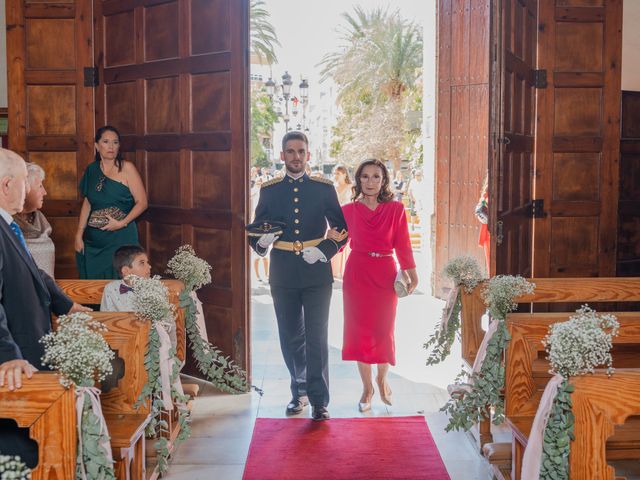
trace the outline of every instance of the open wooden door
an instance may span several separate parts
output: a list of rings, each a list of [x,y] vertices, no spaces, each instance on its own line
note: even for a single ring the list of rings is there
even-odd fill
[[[93,26],[91,20],[92,0],[40,1],[6,0],[7,28],[9,148],[41,166],[46,171],[45,186],[49,195],[45,198],[43,211],[54,228],[52,236],[56,245],[56,260],[55,275],[59,278],[77,278],[74,251],[74,240],[80,204],[77,185],[86,165],[93,159],[94,111],[93,79],[89,74],[85,85],[84,69],[93,67]]]
[[[96,36],[96,55],[101,83],[97,90],[96,125],[110,124],[121,130],[124,155],[137,164],[146,185],[150,206],[140,222],[141,240],[149,252],[155,273],[161,275],[178,245],[189,244],[213,266],[213,284],[201,290],[209,338],[244,368],[249,368],[248,249],[243,227],[246,221],[247,179],[248,0],[95,0]]]
[[[616,227],[619,184],[618,179],[620,136],[622,13],[622,0],[550,0],[540,2],[539,17],[538,68],[546,72],[548,87],[538,90],[537,105],[536,166],[535,197],[542,205],[534,229],[534,277],[616,276]]]
[[[503,0],[494,4],[495,19],[494,26],[495,51],[500,53],[494,57],[492,78],[493,82],[492,145],[489,206],[492,237],[492,262],[494,274],[517,274],[527,277],[532,275],[532,218],[533,206],[532,202],[534,161],[533,156],[534,143],[536,79],[535,65],[536,57],[536,32],[537,0]]]
[[[445,294],[443,289],[450,287],[439,274],[449,260],[462,255],[473,255],[481,266],[485,264],[483,249],[478,244],[480,225],[473,213],[480,196],[484,177],[488,168],[489,138],[490,8],[491,0],[438,0],[438,31],[436,173],[435,184],[436,246],[434,268],[434,294],[442,298]]]

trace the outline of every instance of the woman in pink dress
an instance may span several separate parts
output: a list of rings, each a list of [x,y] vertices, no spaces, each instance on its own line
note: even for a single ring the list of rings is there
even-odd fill
[[[356,361],[363,384],[363,390],[358,409],[362,412],[370,410],[374,389],[372,378],[372,364],[378,364],[376,382],[383,402],[391,406],[391,392],[386,379],[390,365],[395,365],[394,331],[397,299],[393,284],[397,274],[396,257],[402,270],[406,270],[410,282],[408,286],[409,294],[416,288],[418,282],[403,203],[393,201],[387,169],[381,161],[374,159],[364,161],[356,171],[354,201],[342,207],[348,228],[351,252],[346,264],[343,282],[344,304],[344,335],[342,359]]]

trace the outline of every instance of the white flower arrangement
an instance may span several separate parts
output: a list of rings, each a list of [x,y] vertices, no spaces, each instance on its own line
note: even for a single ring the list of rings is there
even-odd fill
[[[19,456],[0,455],[0,480],[26,480],[31,479],[31,470],[21,460]]]
[[[225,357],[222,351],[202,337],[197,321],[196,316],[203,313],[198,308],[196,302],[200,303],[196,296],[195,291],[211,282],[210,265],[204,260],[196,256],[194,249],[189,245],[183,245],[177,249],[175,254],[168,263],[167,272],[173,275],[184,283],[185,288],[180,295],[180,304],[185,310],[186,331],[193,356],[197,367],[214,386],[229,393],[245,393],[247,388],[246,373],[233,361],[229,357]]]
[[[112,371],[111,363],[115,355],[101,334],[107,330],[104,325],[87,314],[79,312],[69,315],[63,315],[57,318],[57,329],[44,336],[40,341],[45,346],[45,353],[42,359],[42,363],[60,372],[60,382],[66,389],[72,385],[92,387],[96,381],[103,381]]]
[[[102,412],[99,406],[99,390],[93,387],[96,382],[104,380],[113,370],[111,363],[115,355],[102,335],[107,329],[104,325],[86,313],[79,312],[58,317],[56,330],[44,336],[40,341],[45,347],[42,363],[58,371],[60,375],[60,382],[66,389],[75,384],[77,398],[76,409],[81,412],[80,421],[78,425],[78,448],[76,462],[76,477],[85,479],[87,471],[92,478],[99,478],[107,480],[115,480],[112,457],[108,433]],[[98,406],[94,408],[90,397],[93,397]]]
[[[597,367],[606,366],[609,376],[613,373],[612,357],[610,351],[613,344],[613,337],[618,335],[619,323],[613,314],[598,314],[587,305],[583,305],[568,321],[556,323],[550,326],[548,334],[543,340],[551,366],[550,373],[562,375],[562,382],[559,386],[549,412],[542,440],[543,444],[539,476],[541,480],[570,479],[569,462],[571,443],[574,438],[574,419],[571,395],[574,389],[569,377],[592,373]]]
[[[175,319],[175,306],[169,302],[169,292],[167,288],[161,281],[159,276],[154,276],[150,278],[144,278],[132,275],[126,278],[133,289],[133,304],[135,313],[140,319],[149,321],[153,323],[159,322],[164,323],[166,329]]]
[[[443,274],[452,280],[454,285],[461,285],[468,294],[481,282],[485,279],[485,277],[480,268],[477,261],[472,256],[459,256],[449,261],[445,266],[443,270]]]
[[[208,262],[196,256],[194,249],[191,245],[185,244],[177,249],[174,256],[169,260],[166,271],[171,274],[177,279],[182,281],[188,291],[197,290],[212,282],[211,273],[212,267]]]
[[[507,314],[517,309],[517,303],[515,299],[526,294],[533,294],[536,285],[520,276],[498,275],[490,279],[482,293],[482,297],[489,309],[490,315],[494,318],[505,320]]]
[[[609,376],[613,373],[611,350],[614,337],[618,335],[619,323],[613,314],[598,314],[587,305],[583,305],[568,321],[552,324],[549,330],[549,334],[543,340],[551,366],[551,372],[561,374],[564,378],[591,373],[599,366],[606,366]]]
[[[147,371],[147,381],[136,405],[140,405],[148,399],[151,400],[150,411],[151,418],[146,431],[147,437],[155,437],[156,457],[159,471],[162,475],[168,470],[169,446],[167,422],[162,418],[164,406],[160,361],[160,353],[162,342],[158,329],[168,331],[175,326],[175,307],[169,300],[169,292],[158,276],[147,278],[129,276],[125,279],[130,283],[133,289],[133,305],[136,316],[143,320],[151,322],[152,326],[149,333],[149,340],[145,357],[145,367]],[[169,390],[171,401],[178,411],[178,420],[180,427],[180,431],[174,442],[174,448],[180,444],[189,437],[190,433],[186,404],[187,398],[173,386],[179,381],[179,361],[176,356],[175,349],[171,346],[169,353],[172,369],[169,373]]]

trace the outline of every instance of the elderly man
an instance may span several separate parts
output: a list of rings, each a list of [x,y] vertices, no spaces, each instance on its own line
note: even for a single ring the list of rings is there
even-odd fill
[[[52,278],[37,267],[28,250],[22,232],[11,216],[22,211],[29,187],[26,164],[20,156],[10,150],[0,149],[0,387],[14,390],[22,387],[23,375],[30,379],[34,371],[44,368],[41,363],[44,348],[38,341],[51,330],[51,311],[57,315],[90,310],[73,302],[58,288]],[[37,451],[25,430],[16,428],[13,422],[0,419],[0,451],[4,454],[19,454],[29,466],[37,465]]]

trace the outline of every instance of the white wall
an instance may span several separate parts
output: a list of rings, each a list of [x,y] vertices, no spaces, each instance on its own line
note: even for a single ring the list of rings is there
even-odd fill
[[[623,0],[623,28],[622,67],[622,90],[636,91],[640,91],[640,63],[639,59],[640,45],[640,0]]]

